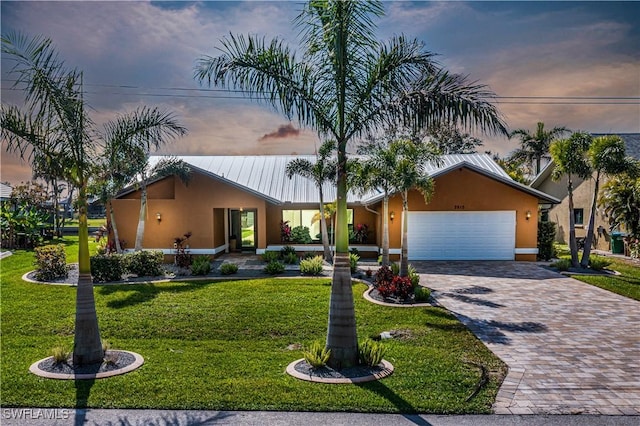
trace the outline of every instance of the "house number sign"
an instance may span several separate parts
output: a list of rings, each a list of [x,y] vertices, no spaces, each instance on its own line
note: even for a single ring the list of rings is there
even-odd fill
[[[454,205],[454,210],[464,210],[465,208],[465,206],[463,205]]]

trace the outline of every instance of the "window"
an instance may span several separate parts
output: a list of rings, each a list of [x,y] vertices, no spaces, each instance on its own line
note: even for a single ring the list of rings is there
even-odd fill
[[[309,228],[309,232],[311,237],[316,240],[320,239],[320,210],[304,209],[306,210],[282,210],[282,221],[288,221],[288,225],[292,228],[299,226],[304,226]],[[351,228],[353,225],[353,209],[347,209],[348,219],[348,224]],[[330,230],[333,226],[332,223],[328,222],[327,225]]]
[[[582,208],[574,208],[574,221],[575,225],[584,225],[584,209]]]

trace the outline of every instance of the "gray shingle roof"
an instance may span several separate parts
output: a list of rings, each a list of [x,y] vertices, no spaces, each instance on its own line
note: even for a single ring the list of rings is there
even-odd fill
[[[290,179],[286,175],[285,170],[288,163],[295,158],[303,158],[314,163],[317,158],[313,155],[263,155],[261,156],[176,156],[197,170],[214,178],[252,193],[276,204],[287,203],[319,203],[319,195],[314,183],[310,180],[296,175]],[[426,165],[426,172],[434,177],[456,168],[465,166],[543,199],[548,196],[516,182],[486,154],[457,154],[442,156],[440,163],[430,163]],[[351,203],[365,202],[370,203],[377,202],[383,195],[376,191],[363,195],[358,195],[350,192],[347,201]],[[323,188],[325,201],[329,202],[336,198],[335,184],[327,183]],[[152,156],[150,162],[154,165],[162,156]],[[367,159],[363,156],[353,156],[362,161]]]

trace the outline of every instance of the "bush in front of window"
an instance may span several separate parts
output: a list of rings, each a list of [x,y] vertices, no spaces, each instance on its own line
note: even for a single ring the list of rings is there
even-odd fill
[[[291,242],[299,244],[308,244],[312,242],[312,237],[311,239],[309,228],[304,226],[297,226],[291,229]]]

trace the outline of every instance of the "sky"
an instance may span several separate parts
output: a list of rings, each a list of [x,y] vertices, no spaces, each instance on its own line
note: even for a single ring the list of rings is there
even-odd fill
[[[232,33],[281,38],[299,52],[298,31],[291,23],[301,9],[300,2],[274,1],[187,2],[139,1],[1,1],[0,6],[2,35],[14,30],[30,36],[42,35],[51,39],[68,66],[84,71],[85,99],[92,109],[91,116],[99,129],[105,121],[144,105],[172,112],[188,130],[188,135],[165,146],[158,154],[201,155],[310,154],[321,144],[316,134],[291,122],[269,107],[234,94],[208,90],[193,79],[194,62],[203,55],[217,56],[220,39]],[[560,126],[597,133],[640,133],[640,2],[582,2],[390,1],[384,3],[386,15],[377,21],[377,36],[381,41],[400,34],[423,41],[425,49],[438,54],[437,61],[451,72],[468,75],[470,79],[489,86],[498,95],[497,105],[510,129],[534,129],[540,120],[549,128]],[[3,140],[0,181],[14,184],[31,179],[30,165],[6,151]],[[2,55],[1,94],[3,104],[22,105],[22,93],[12,89],[11,61]],[[481,149],[504,155],[518,147],[517,139],[476,134],[485,143]]]

